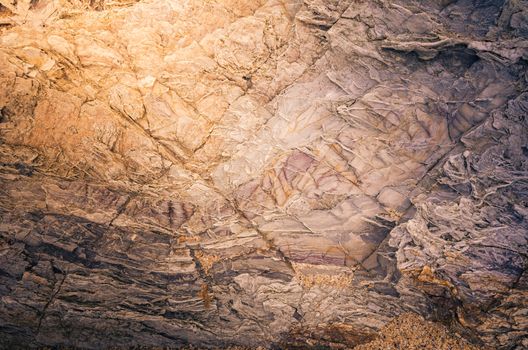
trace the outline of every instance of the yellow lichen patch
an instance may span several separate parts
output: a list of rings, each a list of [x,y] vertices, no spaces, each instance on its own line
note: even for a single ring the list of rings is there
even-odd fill
[[[395,221],[399,221],[403,215],[405,213],[403,213],[391,208],[387,209],[387,211],[390,218]]]
[[[426,265],[427,266],[424,266],[422,270],[418,276],[418,280],[422,282],[432,283],[435,284],[443,286],[449,289],[453,295],[457,295],[457,291],[455,287],[450,281],[444,280],[437,278],[434,274],[434,270],[430,267]]]
[[[220,257],[216,255],[210,255],[206,254],[201,251],[197,251],[195,254],[196,257],[200,263],[205,273],[208,274],[209,271],[216,262],[220,260]]]
[[[209,288],[207,284],[205,283],[204,282],[201,286],[199,293],[199,296],[203,301],[206,308],[209,308],[212,300],[212,297],[210,293],[209,292]]]
[[[200,237],[198,236],[188,236],[182,235],[177,238],[178,242],[178,244],[189,243],[195,243],[200,241]]]
[[[293,262],[292,265],[296,273],[295,276],[296,280],[305,288],[310,288],[316,286],[323,286],[337,288],[346,288],[350,286],[352,282],[354,274],[353,275],[353,270],[347,269],[346,270],[340,267],[320,267],[316,265]]]

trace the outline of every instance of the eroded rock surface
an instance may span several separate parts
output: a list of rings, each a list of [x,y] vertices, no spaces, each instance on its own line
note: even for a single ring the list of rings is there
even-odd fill
[[[475,343],[503,349],[528,348],[528,125],[527,116],[528,4],[524,1],[422,1],[156,0],[133,2],[1,2],[0,80],[0,347],[63,345],[97,349],[110,346],[221,346],[225,345],[346,348],[372,339],[378,330],[398,315],[410,312],[447,322]]]

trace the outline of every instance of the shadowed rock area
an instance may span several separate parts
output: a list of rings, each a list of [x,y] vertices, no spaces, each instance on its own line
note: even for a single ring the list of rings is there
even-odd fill
[[[521,350],[528,347],[528,2],[524,0],[372,0],[152,0],[130,1],[0,0],[0,349],[59,347],[88,349],[193,346],[203,348],[236,346],[290,349],[345,349],[374,340],[381,329],[393,332],[409,312],[449,325],[449,329],[478,347]]]

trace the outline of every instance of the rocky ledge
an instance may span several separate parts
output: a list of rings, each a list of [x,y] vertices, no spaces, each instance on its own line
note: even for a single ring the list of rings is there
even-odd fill
[[[504,350],[528,348],[528,2],[524,0],[303,0],[165,0],[127,1],[0,0],[0,347],[8,349],[49,346],[61,346],[94,349],[136,346],[229,346],[344,349],[369,341],[395,317],[411,312],[444,323],[475,344]]]

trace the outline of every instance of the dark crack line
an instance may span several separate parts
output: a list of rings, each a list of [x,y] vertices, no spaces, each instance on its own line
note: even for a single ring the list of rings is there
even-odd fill
[[[39,333],[41,328],[42,322],[46,315],[46,312],[50,305],[52,304],[56,297],[59,293],[66,278],[68,273],[66,270],[62,279],[60,282],[55,292],[53,293],[48,301],[40,312],[40,315],[36,332],[37,337]]]
[[[116,215],[112,218],[108,224],[108,226],[112,226],[115,220],[123,213],[130,202],[131,200],[137,196],[137,193],[131,193],[127,198],[123,204],[117,209]]]
[[[234,199],[231,201],[229,201],[238,214],[246,220],[253,230],[254,229],[265,242],[269,249],[275,251],[277,254],[295,275],[296,272],[290,260],[275,244],[272,238],[268,237],[268,235],[263,231],[249,219],[243,210],[241,210]]]
[[[245,219],[249,226],[257,232],[266,243],[269,249],[276,251],[277,255],[281,258],[292,271],[294,271],[292,264],[282,251],[276,247],[272,240],[254,224],[238,206],[235,201],[227,196],[219,189],[215,185],[211,180],[207,179],[200,174],[194,171],[187,165],[186,161],[182,158],[166,145],[162,143],[135,121],[119,113],[125,121],[126,121],[137,129],[142,133],[153,141],[158,147],[164,151],[165,155],[169,157],[172,162],[179,165],[184,169],[192,174],[198,179],[202,181],[210,189],[230,204],[234,211],[241,217]]]

